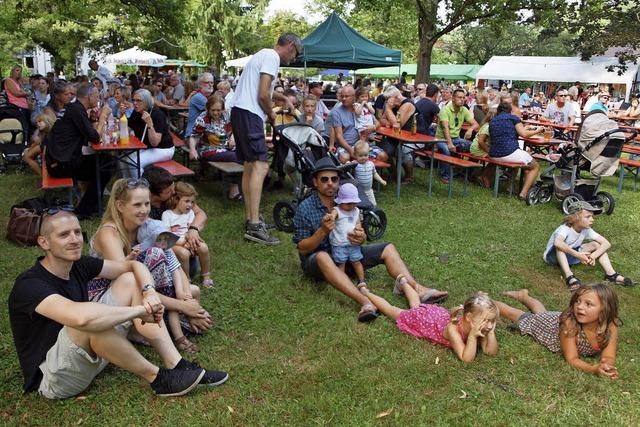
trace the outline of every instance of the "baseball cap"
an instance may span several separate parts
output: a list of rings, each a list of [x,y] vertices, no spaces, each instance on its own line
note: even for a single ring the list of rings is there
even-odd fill
[[[588,202],[584,201],[577,201],[568,206],[568,211],[570,215],[578,213],[583,210],[586,210],[598,214],[602,212],[602,209],[594,206]]]

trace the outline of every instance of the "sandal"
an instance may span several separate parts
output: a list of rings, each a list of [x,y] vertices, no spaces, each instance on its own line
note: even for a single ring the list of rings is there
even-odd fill
[[[214,287],[215,283],[211,278],[207,277],[202,282],[202,287],[206,288],[210,288]]]
[[[448,293],[442,294],[443,295],[434,296],[435,293],[440,292],[437,288],[432,288],[427,291],[424,294],[420,295],[420,302],[424,304],[437,304],[443,302],[448,299],[449,296]]]
[[[571,292],[573,292],[577,290],[582,284],[581,280],[576,277],[575,275],[572,275],[567,277],[565,281],[568,288]]]
[[[360,281],[356,286],[357,288],[360,292],[361,293],[366,296],[368,293],[367,282],[363,280],[364,281]]]
[[[408,282],[406,278],[403,274],[399,274],[396,278],[395,281],[393,291],[392,293],[399,296],[404,295],[404,290],[403,292],[402,285],[405,284],[409,283]],[[404,283],[403,284],[403,279],[404,279]]]
[[[609,275],[605,275],[604,279],[612,283],[627,287],[634,286],[635,282],[631,279],[625,276],[622,282],[618,282],[618,277],[623,277],[622,275],[616,272],[612,273],[614,274]]]
[[[358,322],[369,322],[374,320],[378,317],[378,313],[374,305],[370,303],[365,303],[367,304],[362,305],[361,309],[358,315]]]
[[[174,341],[175,344],[178,350],[183,351],[185,351],[192,354],[197,353],[199,350],[198,346],[189,340],[188,340],[186,336],[183,335],[183,336],[175,340]]]

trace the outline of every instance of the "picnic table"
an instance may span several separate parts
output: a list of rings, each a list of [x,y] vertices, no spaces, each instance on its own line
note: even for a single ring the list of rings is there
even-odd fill
[[[138,171],[138,178],[140,178],[140,150],[148,148],[145,144],[140,141],[137,137],[130,135],[128,144],[104,144],[100,143],[92,144],[92,147],[96,154],[96,182],[98,198],[98,214],[102,216],[102,203],[101,180],[100,172],[111,168],[116,169],[119,162],[129,165]],[[135,160],[131,155],[135,153]]]
[[[570,126],[565,124],[550,122],[551,121],[546,121],[534,120],[530,119],[528,120],[524,120],[524,123],[539,126],[543,126],[547,127],[548,126],[561,130],[575,131],[579,128],[577,127],[579,126],[575,125]]]
[[[533,154],[548,154],[549,148],[554,147],[566,141],[560,139],[554,138],[547,140],[542,136],[536,135],[529,137],[519,137],[524,143],[525,148],[528,146]]]
[[[402,144],[433,144],[437,139],[433,136],[421,134],[413,134],[409,131],[403,130],[396,134],[392,128],[380,126],[376,131],[377,133],[397,141],[398,142],[397,146],[396,179],[396,197],[399,198],[400,194],[401,180],[402,166],[401,162],[402,156]]]
[[[184,130],[185,124],[184,125],[185,117],[181,114],[189,111],[189,107],[176,105],[163,105],[159,107],[164,110],[168,114],[170,122],[175,123],[174,127],[178,134]],[[188,112],[186,117],[188,118]]]

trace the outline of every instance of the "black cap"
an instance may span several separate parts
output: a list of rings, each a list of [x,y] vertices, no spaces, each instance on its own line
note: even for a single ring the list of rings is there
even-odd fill
[[[329,157],[324,157],[316,162],[312,175],[314,178],[319,172],[326,171],[333,171],[337,172],[341,171]]]

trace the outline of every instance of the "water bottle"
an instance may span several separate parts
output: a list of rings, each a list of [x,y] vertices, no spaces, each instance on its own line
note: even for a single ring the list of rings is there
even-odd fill
[[[123,114],[120,119],[119,122],[119,144],[124,145],[130,144],[129,143],[129,136],[128,121],[126,115],[127,114]]]

